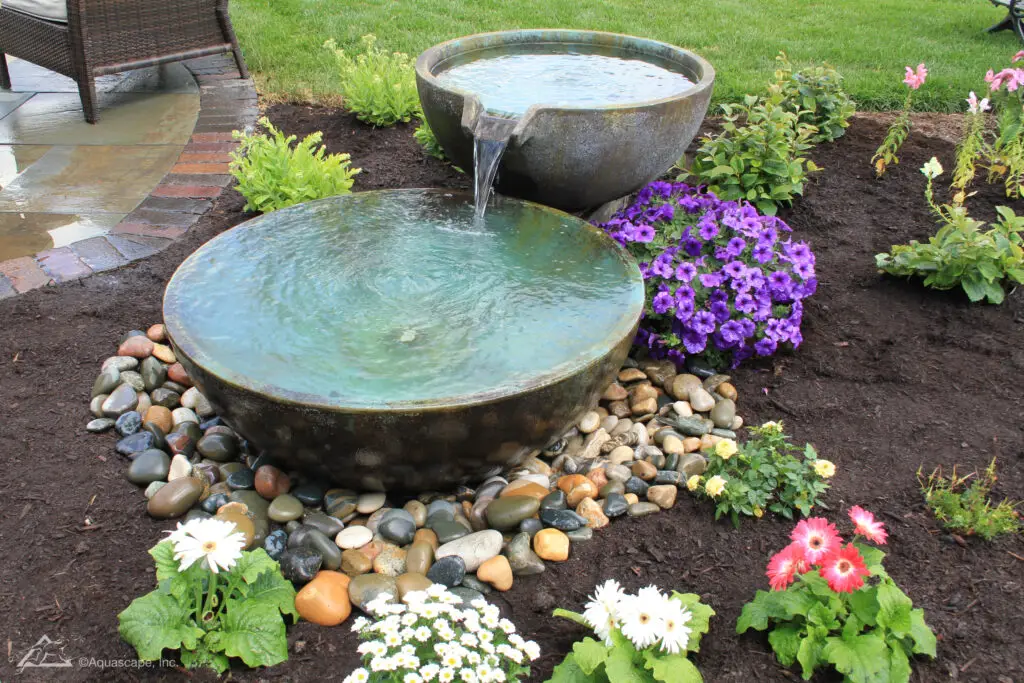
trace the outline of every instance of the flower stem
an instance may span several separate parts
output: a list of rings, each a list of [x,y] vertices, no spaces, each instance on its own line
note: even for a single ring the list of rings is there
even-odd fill
[[[568,610],[557,608],[552,612],[553,616],[567,619],[585,627],[590,628],[590,626],[582,615]]]
[[[216,592],[218,580],[218,574],[210,571],[210,576],[207,595],[201,617],[211,610],[213,598]]]

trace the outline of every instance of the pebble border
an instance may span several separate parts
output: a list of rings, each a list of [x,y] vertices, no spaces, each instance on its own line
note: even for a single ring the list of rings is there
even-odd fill
[[[251,79],[242,79],[230,54],[188,60],[183,63],[193,76],[200,88],[200,110],[191,136],[171,170],[140,204],[106,235],[79,241],[67,246],[45,250],[36,254],[0,262],[0,301],[45,286],[81,279],[95,273],[111,270],[158,253],[187,232],[213,205],[232,180],[228,172],[229,154],[239,144],[232,139],[232,131],[254,124],[258,118],[257,94]]]

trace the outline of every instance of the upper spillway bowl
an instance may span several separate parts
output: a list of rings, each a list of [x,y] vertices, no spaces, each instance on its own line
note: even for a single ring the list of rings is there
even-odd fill
[[[496,189],[503,194],[532,200],[569,211],[589,210],[634,191],[667,171],[681,156],[697,132],[708,108],[714,81],[714,68],[695,53],[664,43],[620,34],[567,30],[527,30],[480,34],[456,39],[428,49],[416,61],[417,84],[426,119],[449,158],[464,168],[473,168],[473,130],[479,115],[488,109],[519,115],[509,103],[521,106],[531,95],[531,78],[510,82],[504,92],[473,92],[462,78],[440,77],[445,71],[511,55],[592,55],[634,63],[639,61],[684,77],[690,84],[677,90],[667,81],[664,89],[631,88],[638,98],[649,92],[651,98],[630,102],[598,93],[591,97],[576,96],[575,102],[537,103],[521,114],[499,167]],[[542,87],[532,91],[544,100]]]
[[[232,427],[279,462],[334,483],[360,489],[420,491],[442,489],[481,478],[513,464],[561,434],[595,402],[626,357],[644,304],[643,282],[637,264],[601,231],[570,215],[529,202],[497,197],[483,221],[474,221],[470,195],[436,190],[394,190],[360,193],[298,205],[253,219],[210,240],[181,264],[164,293],[164,319],[176,354],[197,385]]]

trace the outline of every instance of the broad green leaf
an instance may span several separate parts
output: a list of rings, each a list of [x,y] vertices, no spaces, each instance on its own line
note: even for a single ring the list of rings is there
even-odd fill
[[[809,680],[820,662],[824,645],[824,639],[815,634],[810,634],[801,641],[797,653],[797,661],[801,664],[803,680]]]
[[[699,652],[700,641],[710,628],[710,618],[717,613],[711,607],[700,602],[700,596],[691,593],[683,594],[674,591],[671,597],[679,602],[691,612],[691,619],[686,625],[691,630],[686,649],[691,652]]]
[[[615,683],[649,683],[642,669],[638,669],[634,664],[632,654],[624,648],[616,647],[610,651],[605,664],[605,669],[609,680]]]
[[[937,639],[932,631],[925,622],[923,609],[917,608],[911,611],[911,621],[910,636],[914,643],[913,653],[918,654],[924,654],[934,658],[936,655],[936,649]]]
[[[609,648],[603,644],[591,638],[587,638],[575,643],[573,647],[573,653],[576,663],[585,674],[593,674],[597,668],[604,664],[609,656]]]
[[[153,547],[147,552],[153,557],[156,571],[156,578],[158,583],[166,579],[173,578],[179,574],[179,561],[174,559],[174,553],[173,544],[169,541],[164,540]]]
[[[847,639],[836,637],[828,637],[821,655],[839,671],[855,681],[868,681],[889,666],[888,647],[882,638],[874,634],[866,634]]]
[[[262,573],[270,571],[279,573],[279,564],[269,556],[263,548],[257,548],[256,550],[243,552],[236,565],[231,569],[231,573],[241,577],[246,584],[253,584]]]
[[[261,573],[255,582],[250,585],[246,597],[246,601],[268,604],[273,606],[285,615],[290,615],[294,621],[298,620],[299,614],[295,608],[295,600],[296,592],[292,583],[284,578],[279,571],[274,570]]]
[[[961,280],[961,286],[972,302],[977,302],[986,296],[986,288],[983,280],[972,276]]]
[[[877,619],[879,626],[887,628],[898,637],[904,637],[911,629],[911,613],[912,601],[889,579],[881,582],[877,588],[877,597],[879,608]]]
[[[248,666],[271,666],[287,660],[287,644],[284,622],[277,608],[265,603],[252,603],[229,599],[226,603],[225,611],[222,615],[220,630],[207,633],[205,640],[210,649],[215,652],[223,652],[229,657],[239,657]]]
[[[703,678],[697,667],[684,654],[668,655],[660,655],[650,652],[644,652],[645,668],[651,671],[654,679],[663,683],[703,683]]]
[[[902,644],[897,643],[889,648],[889,673],[887,683],[909,683],[911,672],[910,662]]]
[[[164,648],[174,650],[180,648],[194,650],[197,646],[198,639],[205,633],[192,621],[192,612],[170,595],[159,591],[154,591],[135,599],[123,612],[118,615],[120,635],[125,641],[134,646],[140,659],[144,661],[160,660]]]
[[[553,669],[552,674],[546,683],[589,683],[608,680],[606,676],[590,676],[583,672],[577,663],[572,653],[569,653],[562,662]]]
[[[803,637],[802,633],[803,629],[799,627],[791,625],[778,626],[769,633],[768,639],[779,661],[785,666],[791,665],[795,660]]]
[[[183,649],[181,653],[182,664],[189,669],[193,669],[205,666],[215,670],[218,674],[222,674],[229,669],[229,661],[227,657],[221,653],[214,653],[209,650],[201,640],[195,651]]]

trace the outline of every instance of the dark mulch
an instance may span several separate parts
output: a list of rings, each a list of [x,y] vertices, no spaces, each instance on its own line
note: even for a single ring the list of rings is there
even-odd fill
[[[881,515],[891,532],[887,567],[941,636],[937,661],[915,663],[914,681],[1024,681],[1024,539],[961,543],[938,529],[923,507],[914,475],[919,466],[983,467],[995,455],[1001,459],[1000,495],[1024,496],[1024,334],[1024,298],[1018,291],[1001,307],[970,305],[959,292],[943,293],[878,276],[872,256],[892,243],[926,237],[934,227],[922,199],[923,178],[916,170],[933,153],[949,168],[953,151],[949,142],[913,134],[898,165],[881,181],[873,179],[868,160],[885,131],[877,120],[860,119],[840,142],[816,149],[815,158],[825,168],[785,218],[817,250],[821,288],[807,308],[804,346],[796,354],[738,372],[742,414],[750,421],[782,418],[797,439],[810,441],[839,468],[827,500],[837,520],[849,505],[861,504]],[[112,451],[112,437],[85,434],[89,390],[101,360],[111,354],[122,332],[160,320],[161,291],[178,262],[207,239],[242,220],[239,197],[230,192],[188,237],[153,259],[85,280],[0,302],[0,548],[0,594],[9,658],[0,667],[0,678],[12,678],[15,663],[44,634],[63,640],[67,656],[125,660],[134,654],[116,635],[116,614],[153,584],[148,549],[169,525],[145,517],[142,494],[124,480],[125,464]],[[632,589],[649,583],[701,594],[719,612],[696,660],[708,682],[794,681],[799,675],[779,668],[762,636],[733,634],[741,605],[767,583],[762,573],[768,556],[785,544],[790,525],[773,519],[744,523],[739,531],[712,521],[710,508],[682,494],[676,509],[650,518],[619,521],[541,576],[519,580],[511,592],[495,598],[524,633],[544,648],[533,679],[542,681],[582,630],[548,616],[555,606],[579,608],[596,582],[614,576]],[[333,111],[276,105],[269,117],[291,134],[323,129],[331,151],[348,151],[364,170],[355,187],[468,186],[465,177],[419,153],[408,126],[373,131]],[[268,671],[235,670],[233,677],[248,680],[317,680],[341,677],[355,665],[354,638],[347,628],[326,629],[303,624],[290,629],[291,660]],[[75,668],[25,671],[24,679],[111,680],[183,676],[177,670],[125,670]],[[997,188],[983,187],[971,204],[976,215],[987,218],[1002,199]]]

